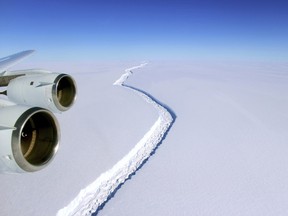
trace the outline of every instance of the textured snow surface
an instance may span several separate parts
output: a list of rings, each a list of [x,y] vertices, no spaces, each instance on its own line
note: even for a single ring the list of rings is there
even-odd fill
[[[66,113],[58,116],[62,134],[60,149],[54,161],[45,169],[37,173],[18,175],[1,175],[0,215],[48,216],[56,215],[58,210],[68,205],[79,193],[83,188],[83,201],[75,204],[80,209],[84,201],[89,201],[84,195],[90,192],[84,188],[96,189],[101,182],[92,186],[101,175],[108,179],[109,175],[105,177],[104,173],[114,167],[148,133],[147,139],[152,127],[159,128],[159,111],[156,104],[147,103],[147,93],[141,96],[142,89],[161,101],[170,106],[177,115],[177,120],[170,129],[163,145],[157,146],[157,153],[129,180],[130,176],[115,194],[112,188],[104,188],[95,193],[91,193],[91,204],[86,210],[95,210],[100,206],[94,215],[101,216],[133,216],[176,215],[187,216],[194,215],[205,216],[226,215],[253,216],[288,215],[288,92],[288,64],[284,62],[227,62],[165,61],[163,62],[152,62],[136,70],[124,70],[136,62],[116,63],[97,63],[74,75],[78,86],[78,98],[74,107]],[[94,196],[103,192],[103,196],[97,201]],[[111,194],[103,206],[99,201],[107,199],[107,193]],[[116,80],[119,86],[125,83],[122,87],[111,85]],[[120,171],[120,179],[127,177]],[[53,65],[54,69],[60,69],[59,65]]]
[[[170,127],[174,119],[168,110],[154,100],[146,94],[141,91],[125,85],[125,81],[134,73],[131,71],[145,66],[145,64],[140,64],[142,65],[127,69],[126,72],[113,84],[116,85],[123,86],[135,92],[158,111],[159,117],[150,129],[128,154],[118,162],[109,170],[102,174],[91,184],[81,191],[73,201],[66,207],[58,211],[57,215],[69,216],[72,215],[90,215],[98,209],[120,185],[124,183],[143,163],[144,161],[148,159],[159,143],[160,143]]]
[[[134,75],[133,79],[129,79],[129,84],[145,90],[157,98],[171,106],[177,115],[177,120],[169,132],[169,136],[157,151],[157,157],[151,157],[148,162],[133,178],[124,185],[97,216],[135,216],[173,215],[188,216],[193,215],[204,216],[227,215],[248,216],[259,215],[263,216],[278,215],[288,215],[288,123],[288,64],[264,62],[195,62],[176,64],[172,62],[150,63]]]

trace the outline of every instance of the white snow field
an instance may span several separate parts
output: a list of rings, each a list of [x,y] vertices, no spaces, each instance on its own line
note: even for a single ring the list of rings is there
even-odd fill
[[[79,73],[75,75],[79,91],[77,104],[71,110],[58,116],[62,131],[61,147],[53,163],[41,172],[21,175],[1,175],[1,202],[0,215],[84,215],[96,211],[92,216],[113,215],[210,215],[288,215],[288,207],[288,63],[278,62],[199,62],[166,62],[149,62],[145,67],[130,68],[139,63],[105,65],[94,69],[90,69],[91,73]],[[171,125],[174,119],[177,115],[176,121]]]
[[[195,62],[179,64],[163,62],[159,64],[149,64],[133,77],[128,84],[143,89],[170,106],[174,111],[177,117],[164,143],[159,148],[155,157],[151,157],[148,163],[129,181],[116,194],[97,215],[207,215],[211,216],[220,215],[288,215],[288,104],[288,64],[281,63],[223,62],[218,63],[214,62],[207,63]]]

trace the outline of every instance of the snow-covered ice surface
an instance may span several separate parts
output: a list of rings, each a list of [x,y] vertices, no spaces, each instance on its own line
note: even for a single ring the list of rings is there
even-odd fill
[[[126,183],[98,214],[98,216],[109,215],[146,215],[207,215],[211,216],[220,215],[288,215],[288,209],[288,103],[288,64],[283,63],[223,62],[191,62],[175,63],[164,62],[157,64],[150,63],[129,80],[129,84],[145,90],[161,101],[165,101],[176,112],[177,120],[169,132],[169,137],[157,151],[157,157],[151,157],[148,163],[131,180]]]
[[[0,215],[54,215],[76,198],[80,191],[90,185],[127,155],[151,128],[159,118],[159,112],[140,95],[136,95],[132,87],[143,90],[172,108],[177,116],[177,121],[173,124],[165,141],[157,150],[157,154],[149,159],[145,165],[113,195],[101,210],[97,212],[97,216],[108,215],[202,215],[288,215],[288,93],[288,64],[279,62],[186,62],[151,62],[146,66],[136,70],[132,77],[125,81],[125,86],[112,86],[113,82],[121,77],[126,68],[138,64],[107,65],[94,70],[89,73],[75,75],[79,88],[78,101],[72,109],[58,117],[62,131],[61,148],[53,163],[41,172],[24,175],[1,175]],[[91,206],[98,200],[92,199]]]

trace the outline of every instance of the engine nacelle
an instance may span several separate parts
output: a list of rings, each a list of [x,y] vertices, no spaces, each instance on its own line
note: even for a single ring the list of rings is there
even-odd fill
[[[45,74],[29,74],[22,76],[20,76],[10,81],[7,87],[7,95],[10,100],[18,104],[41,107],[52,111],[53,112],[60,112],[68,110],[73,104],[76,98],[76,86],[75,82],[72,77],[66,74],[50,73]]]
[[[59,146],[60,136],[60,132],[58,122],[52,113],[48,110],[36,107],[31,108],[25,106],[15,105],[6,107],[0,109],[0,172],[20,173],[25,172],[32,172],[40,170],[47,166],[51,161],[56,153]]]

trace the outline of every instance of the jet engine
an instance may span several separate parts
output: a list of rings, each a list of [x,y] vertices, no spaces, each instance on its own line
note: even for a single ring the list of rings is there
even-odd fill
[[[8,69],[33,53],[33,50],[27,50],[0,59],[0,155],[0,173],[17,173],[34,172],[42,169],[48,165],[54,157],[59,147],[60,137],[60,128],[57,120],[53,113],[60,113],[69,109],[74,104],[76,97],[76,84],[74,80],[70,75],[59,73],[53,73],[49,71],[38,69],[30,69],[11,71]]]
[[[2,108],[1,107],[0,118],[0,172],[20,173],[25,172],[32,172],[40,170],[49,164],[56,153],[59,146],[60,134],[59,126],[57,121],[53,114],[48,110],[37,107],[29,107],[21,105],[14,105]]]
[[[50,73],[32,74],[20,76],[10,81],[7,87],[7,95],[9,100],[17,104],[32,106],[36,106],[44,108],[52,111],[53,112],[60,112],[68,110],[73,104],[76,98],[76,85],[74,80],[71,76],[66,74]]]

